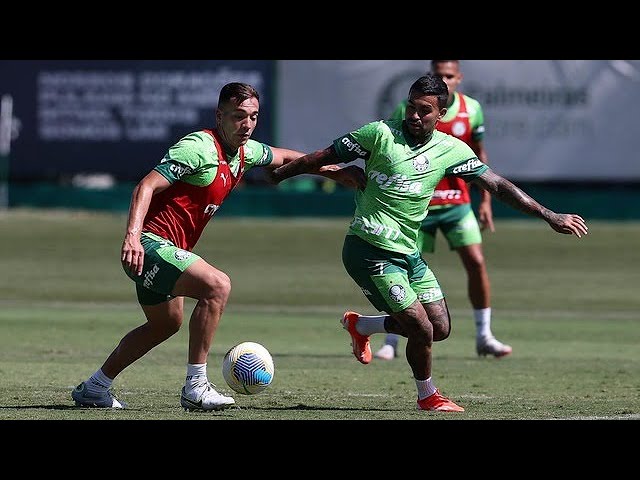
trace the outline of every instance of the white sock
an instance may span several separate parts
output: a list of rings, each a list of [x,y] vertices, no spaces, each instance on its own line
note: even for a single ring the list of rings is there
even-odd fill
[[[111,388],[113,380],[105,375],[101,369],[98,369],[88,380],[86,383],[87,390],[91,393],[100,393],[105,391]]]
[[[360,316],[356,325],[356,331],[362,335],[368,336],[372,334],[379,333],[386,333],[384,326],[384,322],[386,315],[380,316]]]
[[[432,377],[430,377],[425,380],[419,380],[415,379],[416,384],[418,393],[418,400],[421,400],[430,396],[436,392],[436,388],[432,382]]]
[[[492,337],[491,326],[491,307],[483,309],[474,309],[473,311],[476,328],[476,338],[480,339],[485,338]]]
[[[187,373],[185,385],[187,390],[193,389],[195,387],[203,384],[207,382],[207,363],[202,364],[187,364]]]
[[[385,345],[389,345],[393,347],[396,351],[398,346],[400,335],[390,333],[386,335],[384,343]]]

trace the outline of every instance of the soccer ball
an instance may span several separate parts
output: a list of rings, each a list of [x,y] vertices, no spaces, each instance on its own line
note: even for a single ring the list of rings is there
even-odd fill
[[[268,350],[260,344],[253,342],[242,342],[229,350],[225,355],[223,360],[222,369],[223,376],[228,385],[235,391],[241,394],[250,395],[260,393],[270,385],[273,379],[274,373],[274,366],[272,358]]]

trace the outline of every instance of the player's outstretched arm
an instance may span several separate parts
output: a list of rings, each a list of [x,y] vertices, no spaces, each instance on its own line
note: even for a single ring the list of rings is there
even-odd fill
[[[324,166],[319,169],[318,174],[333,180],[348,188],[359,189],[363,190],[366,186],[366,177],[363,169],[355,165],[340,166],[338,165],[333,164]]]
[[[288,149],[276,147],[270,147],[273,154],[273,158],[270,164],[265,167],[272,169],[274,169],[281,166],[291,162],[296,159],[301,157],[305,155],[305,153],[299,151]]]
[[[363,170],[355,166],[341,166],[334,164],[330,164],[304,173],[316,174],[328,178],[337,182],[346,187],[355,189],[359,188],[363,189],[366,183]],[[273,161],[267,167],[271,169],[271,178],[274,183],[278,183],[284,179],[277,178],[273,173],[274,169],[290,163],[306,155],[304,153],[292,150],[275,147],[271,147],[273,154]]]
[[[321,168],[328,165],[340,163],[332,145],[328,148],[308,154],[287,163],[275,169],[272,173],[272,179],[277,183],[289,178],[300,174],[320,172]]]
[[[588,228],[584,219],[580,216],[576,214],[562,214],[556,213],[543,206],[523,191],[508,180],[489,169],[471,182],[488,191],[497,199],[526,214],[540,218],[544,220],[556,231],[563,234],[572,234],[580,238],[584,235],[588,235]]]

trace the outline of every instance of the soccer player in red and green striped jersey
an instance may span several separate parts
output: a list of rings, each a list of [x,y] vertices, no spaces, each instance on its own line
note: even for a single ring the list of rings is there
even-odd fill
[[[162,160],[134,189],[121,254],[121,262],[126,273],[135,282],[138,300],[148,321],[127,334],[99,369],[86,381],[78,385],[72,392],[72,398],[78,405],[107,408],[125,408],[125,403],[117,399],[111,391],[112,382],[124,369],[178,331],[183,323],[184,296],[198,301],[189,320],[189,343],[186,381],[181,393],[181,405],[187,410],[217,410],[227,408],[235,403],[234,399],[217,392],[207,378],[207,358],[217,327],[231,291],[231,283],[228,276],[193,252],[202,231],[247,170],[254,167],[276,168],[304,154],[296,151],[268,146],[250,138],[257,124],[259,112],[259,94],[252,86],[242,83],[229,83],[221,89],[216,114],[216,128],[199,131],[187,135],[170,148]],[[364,179],[361,168],[330,165],[314,172],[355,188],[363,185]]]
[[[580,215],[556,213],[544,207],[512,183],[494,172],[478,158],[472,149],[463,141],[435,129],[436,124],[447,113],[448,87],[440,76],[430,73],[413,82],[409,92],[405,119],[373,122],[338,138],[328,148],[303,156],[273,171],[273,180],[280,181],[296,175],[315,171],[325,165],[364,159],[366,187],[355,194],[356,209],[343,246],[342,259],[346,270],[373,306],[387,315],[365,316],[355,312],[345,312],[340,322],[350,335],[353,353],[359,363],[368,364],[372,358],[369,336],[378,333],[395,333],[407,338],[406,356],[414,377],[418,394],[417,408],[422,409],[461,413],[464,409],[440,393],[432,378],[432,342],[446,339],[450,335],[451,319],[444,295],[434,274],[422,258],[418,245],[420,227],[437,185],[444,177],[458,177],[488,191],[496,198],[525,213],[545,220],[553,230],[563,234],[586,235],[588,228]]]

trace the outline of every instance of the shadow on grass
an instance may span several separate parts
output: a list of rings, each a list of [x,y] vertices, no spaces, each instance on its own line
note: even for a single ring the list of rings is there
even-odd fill
[[[315,358],[319,359],[330,358],[349,358],[351,354],[349,353],[338,353],[328,354],[306,353],[287,353],[271,352],[273,358],[283,358],[287,357],[292,358]]]
[[[235,411],[241,410],[252,411],[353,411],[357,412],[372,411],[387,412],[400,411],[404,409],[386,408],[370,408],[364,407],[360,408],[348,407],[332,407],[314,406],[299,404],[294,406],[276,407],[260,407],[256,406],[240,407],[236,406],[225,410],[224,413],[229,413]],[[71,405],[24,405],[0,406],[0,410],[37,410],[41,409],[48,410],[110,410],[108,409],[102,409],[95,407],[87,407]],[[122,411],[140,411],[145,409],[126,408]],[[203,412],[201,411],[197,413],[223,413],[222,411]],[[117,411],[119,409],[110,409]]]
[[[358,412],[371,411],[389,412],[402,411],[405,409],[393,408],[373,408],[363,407],[359,408],[351,407],[332,407],[314,406],[299,404],[294,406],[278,407],[259,407],[255,406],[243,407],[236,407],[229,410],[269,411],[354,411]]]
[[[0,406],[0,410],[21,409],[19,410],[26,409],[37,409],[58,410],[71,410],[75,409],[90,408],[88,407],[80,407],[73,405],[61,405],[22,405],[4,406]]]

